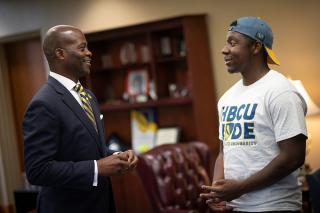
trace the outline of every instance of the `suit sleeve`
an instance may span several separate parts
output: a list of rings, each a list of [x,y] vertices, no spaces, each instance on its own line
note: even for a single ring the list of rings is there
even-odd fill
[[[75,162],[69,161],[58,161],[56,157],[59,147],[60,127],[58,118],[53,109],[39,101],[37,102],[32,102],[26,111],[23,124],[24,138],[24,150],[25,168],[28,180],[33,185],[68,188],[86,190],[90,190],[92,187],[94,172],[94,161],[92,160]]]

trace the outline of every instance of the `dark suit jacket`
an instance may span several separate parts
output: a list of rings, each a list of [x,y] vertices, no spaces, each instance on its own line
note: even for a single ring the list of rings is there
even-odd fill
[[[100,115],[96,98],[90,91],[86,90],[92,96],[91,103],[94,113],[98,130],[98,134],[93,125],[79,104],[72,95],[63,85],[50,76],[47,83],[39,90],[30,103],[25,114],[23,125],[24,133],[24,153],[26,174],[30,183],[34,185],[43,186],[38,198],[38,212],[53,213],[83,213],[100,213],[115,212],[110,179],[105,177],[98,177],[98,187],[93,187],[94,171],[94,161],[110,154],[105,145],[103,126]]]

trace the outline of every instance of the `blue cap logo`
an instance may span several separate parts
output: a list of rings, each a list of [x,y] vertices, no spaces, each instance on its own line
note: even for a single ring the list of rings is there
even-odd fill
[[[261,41],[263,41],[265,37],[263,33],[259,32],[257,32],[255,37]]]

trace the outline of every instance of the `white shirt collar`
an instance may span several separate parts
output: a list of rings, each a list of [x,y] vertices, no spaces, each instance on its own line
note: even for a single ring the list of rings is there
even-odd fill
[[[76,84],[75,82],[70,79],[66,77],[51,71],[50,70],[49,75],[54,78],[58,81],[65,87],[70,91],[73,89]],[[79,84],[79,81],[78,82]]]

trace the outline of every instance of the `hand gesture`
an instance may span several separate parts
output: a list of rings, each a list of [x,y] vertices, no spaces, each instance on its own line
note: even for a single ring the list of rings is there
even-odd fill
[[[111,155],[101,159],[97,160],[98,174],[102,176],[110,176],[123,174],[125,172],[133,170],[136,167],[138,159],[131,149],[129,150],[115,155]]]
[[[135,154],[133,150],[128,150],[124,152],[122,152],[118,155],[122,155],[125,159],[126,157],[128,164],[129,162],[129,169],[128,167],[127,171],[131,171],[135,169],[137,165],[138,161],[138,157]]]
[[[222,201],[217,203],[215,203],[211,200],[207,200],[206,203],[208,204],[209,208],[215,212],[231,212],[233,208],[230,206],[228,206],[226,201]]]
[[[226,201],[222,201],[222,200],[216,197],[215,193],[210,190],[214,187],[210,186],[206,186],[202,185],[201,188],[206,190],[206,192],[205,193],[201,193],[200,196],[201,198],[206,200],[206,202],[211,210],[215,211],[216,212],[227,212],[232,210],[233,208],[229,206],[228,206]]]
[[[243,190],[241,183],[241,181],[239,181],[231,179],[222,179],[214,181],[214,182],[212,186],[202,186],[202,190],[203,189],[209,190],[212,197],[215,201],[230,201],[235,199],[239,197],[244,193]]]

